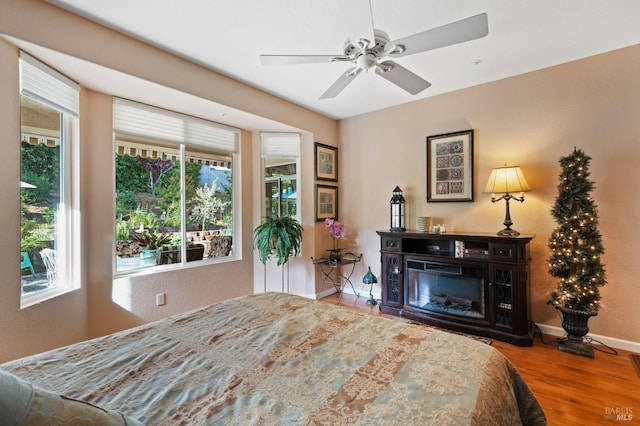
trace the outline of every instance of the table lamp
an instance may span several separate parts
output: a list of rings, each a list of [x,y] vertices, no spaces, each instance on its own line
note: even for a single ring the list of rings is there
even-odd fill
[[[377,302],[373,296],[372,293],[373,284],[378,283],[377,278],[372,272],[370,268],[371,267],[368,267],[368,271],[364,276],[362,280],[363,284],[371,285],[370,290],[370,299],[366,301],[366,304],[375,305],[377,305]]]
[[[521,234],[518,231],[511,229],[512,222],[510,215],[509,200],[524,202],[524,193],[531,190],[519,166],[512,167],[504,167],[492,169],[490,176],[484,191],[486,193],[491,193],[491,201],[494,203],[504,199],[506,203],[506,211],[504,223],[505,228],[497,233],[497,235],[506,236],[517,236]],[[519,197],[512,196],[512,193],[517,193],[521,193]],[[496,198],[496,193],[503,194]]]

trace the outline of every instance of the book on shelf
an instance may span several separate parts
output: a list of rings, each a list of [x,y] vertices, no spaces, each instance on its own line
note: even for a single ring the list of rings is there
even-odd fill
[[[478,258],[485,259],[488,257],[489,253],[490,252],[486,249],[478,248],[465,248],[463,257],[468,258]]]

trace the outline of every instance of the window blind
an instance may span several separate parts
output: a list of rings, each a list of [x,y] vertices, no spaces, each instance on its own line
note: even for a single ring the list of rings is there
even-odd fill
[[[201,119],[119,98],[115,98],[113,109],[113,125],[115,133],[139,137],[149,140],[156,140],[183,143],[187,145],[197,145],[214,149],[228,153],[235,153],[238,148],[238,138],[239,130],[213,122]]]
[[[261,135],[261,153],[262,157],[283,157],[298,158],[300,155],[300,133],[277,133],[263,132]]]
[[[21,93],[59,111],[69,114],[75,117],[79,117],[79,92],[80,86],[72,80],[26,53],[21,50],[20,55]]]

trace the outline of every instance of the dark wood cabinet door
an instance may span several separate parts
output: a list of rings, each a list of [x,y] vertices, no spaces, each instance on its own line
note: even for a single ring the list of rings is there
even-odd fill
[[[382,294],[382,304],[384,305],[396,307],[402,307],[403,303],[403,274],[402,255],[396,254],[382,253],[382,273],[383,277]]]

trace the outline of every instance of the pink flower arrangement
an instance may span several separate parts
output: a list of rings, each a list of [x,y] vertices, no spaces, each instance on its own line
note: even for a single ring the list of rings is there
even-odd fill
[[[337,242],[339,238],[343,237],[344,227],[341,223],[332,219],[327,218],[325,221],[325,226],[329,227],[330,234],[333,239],[333,252],[338,252],[342,249],[337,248]]]
[[[339,222],[332,219],[325,219],[325,224],[329,229],[332,238],[340,238],[343,236],[344,226]]]

